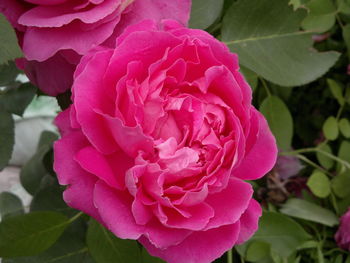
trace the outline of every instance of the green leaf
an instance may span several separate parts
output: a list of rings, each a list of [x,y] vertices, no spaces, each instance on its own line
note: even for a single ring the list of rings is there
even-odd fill
[[[211,25],[217,20],[221,13],[223,8],[224,0],[192,0],[192,7],[190,20],[188,25],[192,28],[205,29],[209,27]]]
[[[318,161],[324,168],[328,169],[332,168],[334,164],[334,160],[323,154],[319,152],[316,152],[316,156]],[[328,153],[332,154],[332,150],[330,146],[327,144],[323,144],[319,146],[318,147],[318,148]]]
[[[342,88],[335,80],[331,79],[327,79],[327,82],[330,89],[333,95],[337,100],[340,105],[343,105],[345,102],[345,100],[343,96],[343,92]]]
[[[64,212],[71,212],[69,208],[63,200],[62,195],[63,197],[63,192],[58,185],[48,185],[50,186],[43,187],[38,190],[33,197],[33,199],[30,205],[30,211],[58,211],[63,213]],[[72,213],[68,213],[69,216]],[[49,177],[51,176],[47,175],[45,175]]]
[[[246,80],[252,89],[252,91],[255,91],[256,88],[258,83],[258,75],[252,71],[247,68],[246,68],[243,66],[242,65],[240,69],[244,76]]]
[[[349,15],[350,13],[350,4],[348,0],[337,0],[338,11],[341,13]]]
[[[17,38],[15,32],[10,24],[2,14],[0,14],[0,64],[3,64],[10,60],[14,60],[16,58],[22,57],[22,53],[19,46],[18,47]]]
[[[143,248],[141,254],[142,259],[142,263],[165,263],[164,261],[158,258],[154,257],[150,255],[149,254],[146,249]]]
[[[342,33],[344,41],[347,47],[348,53],[348,57],[350,54],[350,24],[345,25],[342,29]]]
[[[13,148],[14,144],[14,122],[11,114],[5,111],[0,107],[0,171],[7,165],[12,155]]]
[[[311,48],[313,42],[311,38],[312,32],[307,32],[299,31],[299,27],[306,14],[305,10],[299,9],[294,12],[292,7],[288,5],[288,0],[240,0],[233,4],[225,16],[223,21],[222,34],[222,39],[229,47],[234,52],[238,53],[240,59],[240,63],[270,81],[282,86],[296,86],[308,83],[318,78],[327,72],[336,62],[340,54],[335,52],[327,52],[319,53],[315,50]]]
[[[17,88],[13,88],[3,94],[0,95],[0,106],[2,106],[5,110],[9,112],[17,115],[22,116],[24,111],[33,99],[36,93],[37,89],[31,84],[30,83],[26,83]]]
[[[335,117],[331,116],[330,117],[329,116],[325,122],[324,121],[323,128],[323,132],[325,136],[328,140],[335,140],[337,139],[339,134],[338,123]]]
[[[249,244],[249,245],[246,252],[246,260],[250,262],[257,262],[264,259],[264,258],[268,258],[270,255],[270,246],[268,243],[261,241],[254,241]]]
[[[348,119],[344,118],[340,119],[340,120],[338,124],[340,132],[342,133],[345,138],[350,138],[350,123]]]
[[[0,65],[0,87],[2,86],[6,86],[14,83],[16,78],[19,73],[19,71],[13,61],[11,61],[7,64],[4,64]]]
[[[332,189],[336,195],[340,198],[344,198],[349,195],[350,195],[350,186],[349,188],[350,182],[350,172],[348,169],[346,172],[339,174],[333,178],[331,183]]]
[[[343,160],[349,163],[350,163],[350,142],[345,140],[343,140],[340,145],[338,153],[338,157]],[[337,169],[338,171],[341,170],[342,165],[339,162],[338,165]]]
[[[282,100],[275,96],[268,96],[262,103],[259,110],[263,113],[267,120],[272,131],[276,138],[277,142],[278,148],[282,150],[290,150],[293,133],[293,122],[292,117],[286,105]]]
[[[123,240],[118,238],[94,220],[91,220],[88,230],[87,235],[87,242],[90,253],[97,263],[124,262],[141,262],[141,252],[136,241],[128,240]]]
[[[310,30],[322,32],[326,31],[332,28],[336,20],[336,9],[334,5],[331,0],[311,0],[306,6],[309,10],[309,14],[302,22],[302,27],[306,30]]]
[[[9,192],[4,192],[0,193],[0,213],[2,220],[3,220],[12,216],[14,216],[19,215],[24,213],[24,210],[22,202],[20,198],[13,194]]]
[[[294,217],[322,224],[328,226],[334,226],[338,224],[338,219],[336,215],[331,211],[315,204],[301,199],[291,198],[282,206],[281,213]]]
[[[45,166],[43,161],[46,154],[50,151],[52,147],[52,143],[58,138],[56,134],[48,131],[44,131],[41,135],[38,145],[38,149],[34,156],[22,167],[20,174],[20,180],[22,185],[26,190],[26,191],[32,195],[34,195],[39,188],[42,179],[48,172]]]
[[[307,181],[307,185],[315,196],[322,198],[326,198],[331,192],[331,186],[329,178],[323,173],[319,171],[314,171]]]
[[[9,218],[0,223],[0,257],[15,257],[36,255],[44,251],[53,245],[61,235],[68,224],[68,220],[67,217],[59,213],[53,212],[36,212],[23,215],[21,215]]]
[[[86,230],[85,223],[86,222],[78,220],[70,225],[64,232],[55,244],[50,248],[44,252],[36,256],[15,258],[13,259],[5,259],[2,263],[92,263],[94,262],[88,252],[85,242],[85,234]]]
[[[310,239],[310,235],[297,223],[293,220],[281,214],[273,212],[265,212],[261,218],[259,224],[259,228],[255,235],[253,236],[252,240],[258,240],[263,241],[270,244],[272,250],[277,253],[283,257],[287,257],[293,253],[296,249],[306,241]]]

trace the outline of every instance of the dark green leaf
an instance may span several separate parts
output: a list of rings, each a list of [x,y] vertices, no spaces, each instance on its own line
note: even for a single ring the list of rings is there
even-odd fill
[[[331,192],[331,186],[329,178],[323,173],[319,171],[314,171],[307,181],[307,185],[315,196],[322,198],[328,197]]]
[[[19,73],[19,71],[13,61],[12,61],[7,64],[4,64],[0,65],[0,87],[2,86],[6,86],[10,84],[14,83],[16,78]]]
[[[270,246],[268,243],[261,241],[254,241],[249,244],[249,245],[246,252],[246,260],[250,262],[257,262],[264,259],[264,258],[268,258],[270,255]]]
[[[334,226],[338,224],[338,219],[336,215],[331,211],[315,204],[301,199],[292,198],[287,201],[282,207],[280,211],[282,213],[290,216],[307,220],[322,224],[328,226]]]
[[[254,92],[256,88],[258,83],[258,75],[252,71],[247,68],[246,68],[243,66],[242,65],[240,69],[244,76],[247,81],[251,87]]]
[[[343,38],[347,47],[348,51],[348,55],[350,55],[350,24],[345,25],[342,29],[342,32]]]
[[[6,92],[5,93],[0,95],[0,106],[1,106],[7,111],[14,114],[21,116],[26,108],[33,99],[36,93],[36,89],[32,84],[28,83],[24,84],[23,83],[20,87],[11,89]]]
[[[22,56],[22,53],[19,47],[17,42],[17,38],[15,32],[10,24],[2,14],[0,14],[0,64],[3,64],[10,60],[13,60]]]
[[[69,226],[55,244],[50,248],[37,256],[27,257],[23,257],[11,259],[5,259],[3,263],[92,263],[94,262],[88,252],[85,242],[85,234],[86,230],[81,221],[78,220]]]
[[[39,188],[42,179],[48,172],[45,166],[43,161],[45,156],[51,149],[53,142],[58,138],[56,134],[48,131],[44,131],[41,135],[38,145],[38,149],[35,155],[23,166],[20,174],[20,178],[22,186],[26,189],[28,193],[34,195]]]
[[[123,240],[118,238],[94,220],[91,220],[88,230],[87,237],[87,242],[90,253],[97,263],[124,262],[141,262],[141,252],[136,241],[128,240]]]
[[[0,223],[0,257],[15,257],[36,255],[52,246],[61,235],[68,224],[68,220],[67,217],[59,213],[53,212],[36,212],[8,218]]]
[[[158,258],[154,257],[150,255],[149,254],[146,249],[143,248],[141,254],[142,259],[142,263],[165,263],[164,261]]]
[[[319,53],[315,50],[311,48],[312,44],[311,36],[313,32],[305,32],[299,31],[299,27],[306,14],[305,10],[299,9],[294,12],[292,7],[288,4],[289,0],[239,0],[233,4],[225,16],[223,21],[222,34],[222,39],[230,48],[234,52],[238,53],[240,59],[240,63],[270,81],[282,86],[296,86],[308,83],[318,78],[328,71],[337,61],[339,54],[335,52],[329,52]]]
[[[17,196],[9,192],[3,192],[1,193],[0,194],[0,213],[2,220],[3,220],[9,217],[19,215],[24,213],[24,210],[23,205],[21,199]]]
[[[192,28],[205,29],[212,25],[220,15],[222,11],[224,0],[192,0],[192,7],[190,20],[189,25]]]
[[[0,107],[0,171],[7,165],[11,157],[13,149],[14,143],[14,122],[11,114],[5,111]]]
[[[277,253],[283,257],[287,257],[293,253],[298,247],[310,238],[310,237],[300,225],[293,220],[281,214],[273,212],[265,212],[261,218],[259,224],[259,228],[255,235],[253,236],[252,240],[258,240],[263,241],[270,244],[272,250]]]
[[[259,110],[263,113],[267,120],[272,131],[276,138],[277,142],[278,148],[282,150],[289,150],[291,146],[291,142],[293,134],[293,122],[292,117],[286,105],[282,100],[275,96],[268,96],[262,103]]]

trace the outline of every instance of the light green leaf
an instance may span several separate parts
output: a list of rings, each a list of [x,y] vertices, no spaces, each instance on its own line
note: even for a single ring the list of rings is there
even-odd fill
[[[350,163],[350,142],[345,140],[343,140],[340,145],[338,153],[338,157],[343,160],[349,163]],[[337,169],[337,171],[340,171],[342,166],[339,162],[338,164]]]
[[[282,206],[281,213],[294,217],[322,224],[328,226],[334,226],[338,224],[338,217],[331,211],[315,204],[301,199],[291,198]]]
[[[17,42],[17,38],[15,32],[10,24],[2,14],[0,14],[0,64],[2,64],[6,63],[10,60],[13,60],[22,56],[22,53],[19,47]]]
[[[344,137],[349,138],[350,138],[350,123],[348,119],[344,118],[340,119],[340,120],[338,124],[340,131],[343,135]]]
[[[3,110],[1,106],[0,107],[0,171],[7,165],[12,155],[13,148],[14,142],[14,122],[11,114]]]
[[[17,115],[22,116],[24,111],[33,99],[35,95],[37,90],[32,84],[28,83],[24,84],[23,83],[20,87],[11,89],[3,94],[0,95],[0,106],[2,106],[5,110],[9,112]]]
[[[268,96],[262,103],[260,107],[260,111],[264,114],[275,137],[276,137],[278,148],[282,150],[290,150],[291,144],[293,133],[293,122],[292,117],[286,105],[282,100],[275,96]]]
[[[93,257],[97,263],[124,262],[141,262],[141,252],[136,241],[128,240],[123,240],[118,238],[94,220],[91,220],[88,230],[87,235],[87,241],[88,247],[92,257]]]
[[[316,152],[316,155],[317,159],[322,166],[327,169],[331,169],[334,164],[334,160],[333,160],[327,156],[319,152]],[[323,144],[319,146],[318,147],[318,148],[328,153],[332,154],[332,150],[330,146],[327,144]]]
[[[21,199],[17,196],[9,192],[4,192],[0,193],[0,211],[1,219],[3,220],[12,216],[14,216],[19,215],[24,213],[24,210],[23,205]]]
[[[0,257],[9,257],[32,256],[44,251],[53,245],[61,235],[68,224],[68,218],[61,214],[54,212],[34,212],[36,213],[31,213],[8,218],[0,223]]]
[[[283,257],[287,257],[293,253],[298,247],[311,238],[309,234],[297,223],[293,220],[284,215],[278,213],[272,212],[265,212],[261,218],[259,224],[259,228],[255,235],[253,236],[252,240],[258,240],[263,241],[270,244],[272,250],[277,253]]]
[[[192,0],[192,7],[190,20],[188,25],[192,28],[205,29],[209,27],[211,25],[217,20],[221,13],[223,8],[224,0]]]
[[[309,9],[309,13],[307,17],[302,21],[302,27],[306,30],[312,30],[322,32],[326,31],[332,28],[336,20],[335,16],[336,14],[336,10],[334,5],[331,0],[312,0],[305,6]]]
[[[334,192],[339,198],[344,198],[349,195],[350,195],[350,171],[348,170],[344,172],[335,176],[332,180],[332,184],[331,185]]]
[[[335,140],[337,139],[339,134],[338,123],[335,117],[331,116],[330,117],[329,116],[325,122],[324,121],[323,128],[323,132],[325,136],[328,140]]]
[[[343,92],[342,88],[335,80],[331,79],[327,79],[327,82],[330,89],[333,95],[337,100],[340,105],[343,105],[345,102],[345,100],[343,96]]]
[[[319,171],[314,171],[307,181],[307,185],[315,196],[322,198],[326,198],[331,192],[331,186],[329,178],[323,173]]]
[[[289,0],[240,0],[233,4],[225,16],[223,21],[222,34],[222,39],[229,47],[234,52],[238,53],[240,59],[240,63],[270,81],[282,86],[296,86],[308,83],[318,78],[328,71],[328,69],[334,65],[340,54],[335,52],[329,52],[319,53],[315,50],[311,48],[312,44],[311,36],[314,32],[307,32],[299,31],[299,27],[307,12],[301,9],[294,11],[292,7],[288,5]]]

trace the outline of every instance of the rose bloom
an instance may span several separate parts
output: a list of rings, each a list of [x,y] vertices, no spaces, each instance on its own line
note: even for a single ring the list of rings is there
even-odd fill
[[[339,247],[345,250],[350,251],[350,207],[347,212],[341,217],[340,221],[340,225],[338,231],[336,232],[335,239]]]
[[[68,186],[64,193],[64,199],[71,207],[82,210],[97,219],[117,236],[124,239],[136,239],[153,255],[172,263],[204,263],[213,261],[236,244],[240,244],[250,238],[257,229],[261,210],[260,206],[252,197],[253,191],[251,185],[243,180],[252,180],[260,178],[272,168],[276,160],[277,151],[275,141],[264,118],[251,104],[252,96],[250,88],[239,71],[238,59],[226,46],[204,31],[185,28],[173,20],[167,20],[158,25],[155,21],[147,20],[136,25],[128,27],[118,39],[115,50],[101,47],[84,57],[78,66],[74,76],[72,106],[58,116],[56,122],[63,136],[54,146],[55,160],[54,165],[60,184]]]
[[[46,93],[54,96],[65,91],[71,87],[73,80],[73,73],[82,55],[86,54],[91,48],[102,44],[110,47],[114,47],[116,36],[120,34],[126,26],[136,23],[146,18],[159,21],[165,18],[176,19],[186,25],[189,18],[191,0],[186,0],[68,0],[0,0],[0,12],[5,14],[17,31],[20,44],[26,57],[17,62],[18,67],[24,70],[31,81]]]

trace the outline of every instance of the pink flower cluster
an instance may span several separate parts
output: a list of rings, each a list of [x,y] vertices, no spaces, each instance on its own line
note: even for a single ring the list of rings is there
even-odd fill
[[[158,0],[41,0],[0,0],[0,13],[4,13],[16,30],[18,35],[20,44],[26,57],[18,61],[18,66],[24,70],[32,82],[47,94],[55,96],[71,88],[74,71],[82,56],[95,47],[100,45],[115,47],[115,39],[127,26],[138,22],[144,19],[153,19],[157,21],[166,18],[175,19],[186,25],[189,18],[190,0],[174,0],[168,1]]]
[[[187,29],[171,19],[159,24],[148,20],[127,28],[117,40],[116,48],[99,48],[83,58],[75,73],[72,93],[73,105],[56,119],[63,137],[55,145],[55,167],[60,183],[68,186],[63,197],[68,204],[89,214],[101,222],[120,238],[136,239],[143,244],[152,255],[162,258],[170,263],[204,263],[213,261],[234,245],[244,242],[256,231],[261,211],[259,204],[252,199],[253,190],[250,184],[244,181],[258,179],[267,173],[274,165],[277,151],[275,141],[264,118],[251,104],[251,90],[239,71],[237,56],[229,52],[227,47],[204,31]]]
[[[339,247],[345,250],[350,251],[350,207],[347,212],[341,217],[340,221],[340,225],[338,231],[336,232],[335,239]]]

